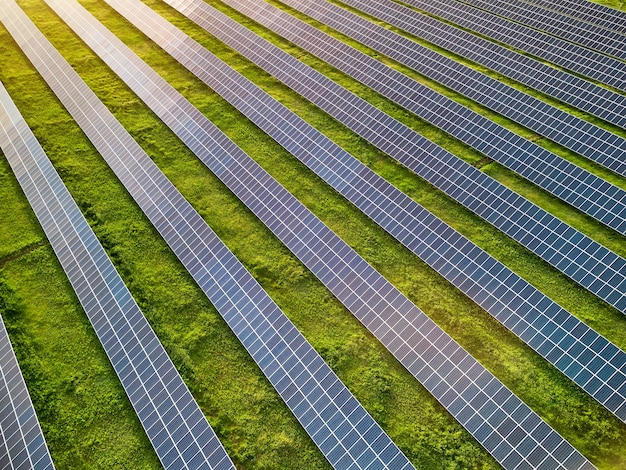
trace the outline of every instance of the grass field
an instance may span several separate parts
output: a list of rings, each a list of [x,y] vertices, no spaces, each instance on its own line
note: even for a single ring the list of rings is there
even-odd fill
[[[0,25],[0,77],[90,223],[234,461],[241,469],[319,469],[330,467],[220,317],[4,29]],[[419,469],[499,468],[497,464],[280,242],[183,145],[41,0],[20,0],[20,5],[256,278]],[[99,0],[85,0],[80,2],[186,97],[250,155],[594,463],[602,469],[626,469],[626,426],[613,416],[325,184],[223,100]],[[159,463],[95,335],[4,158],[0,158],[0,306],[57,468],[159,468]],[[159,1],[146,0],[149,5],[416,200],[622,348],[626,349],[626,319],[617,312],[392,160]],[[209,2],[469,162],[478,162],[483,156],[311,56],[217,2]],[[625,257],[625,239],[577,212],[493,162],[484,171]],[[543,138],[537,142],[578,163],[582,159]],[[585,166],[626,189],[626,182],[585,161]],[[474,105],[470,105],[527,137],[533,134]],[[417,78],[413,73],[385,59],[388,63]],[[444,91],[465,104],[468,100]]]

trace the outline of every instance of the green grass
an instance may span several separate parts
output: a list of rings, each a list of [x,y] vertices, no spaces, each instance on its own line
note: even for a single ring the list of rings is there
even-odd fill
[[[0,54],[12,66],[0,68],[2,79],[107,250],[201,406],[240,468],[329,468],[327,464],[241,346],[103,162],[5,32],[0,29]],[[41,1],[30,0],[19,3],[251,272],[416,465],[421,468],[497,468],[488,455],[273,236],[61,22]],[[330,189],[237,112],[102,3],[87,0],[82,3],[323,220],[602,469],[626,466],[626,428],[485,313]],[[56,260],[45,240],[4,160],[0,167],[1,215],[17,222],[0,227],[2,296],[11,308],[6,320],[57,468],[158,468],[158,462]],[[419,179],[161,3],[152,0],[149,4],[413,197],[519,272],[621,347],[626,347],[624,318]],[[459,154],[471,153],[467,148],[349,80],[305,55],[304,59],[380,105]],[[256,29],[294,53],[302,52],[258,27]],[[490,165],[488,172],[499,172],[500,168]]]

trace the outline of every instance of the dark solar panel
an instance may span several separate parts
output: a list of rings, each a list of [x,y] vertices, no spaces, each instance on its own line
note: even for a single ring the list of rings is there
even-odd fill
[[[115,2],[116,7],[162,47],[193,72],[349,200],[456,286],[510,328],[553,364],[603,403],[619,404],[611,410],[626,420],[626,406],[620,408],[626,397],[618,391],[625,381],[618,380],[622,372],[589,346],[597,341],[616,351],[611,360],[617,364],[626,364],[626,355],[474,244],[431,214],[290,111],[176,28],[145,9],[134,11]],[[592,361],[596,370],[608,366],[615,383],[604,388],[602,395],[597,394],[596,373],[589,374]],[[211,17],[211,24],[226,27],[227,18],[218,13]],[[580,345],[582,335],[585,353],[570,354]],[[142,73],[136,71],[129,75],[140,82]],[[229,37],[237,38],[236,32],[226,30]],[[245,162],[245,167],[257,165]],[[209,158],[206,165],[214,166]],[[146,83],[156,80],[145,78]]]
[[[626,36],[595,25],[590,24],[571,17],[554,12],[517,0],[509,0],[505,2],[500,0],[464,0],[465,3],[542,31],[614,57],[626,59]]]
[[[412,465],[253,278],[112,115],[41,35],[31,31],[31,40],[24,44],[20,35],[18,39],[57,95],[66,106],[171,247],[228,323],[323,453],[336,468],[385,468],[410,469]],[[69,2],[51,2],[66,18],[71,18],[73,25],[80,24],[95,28],[98,23],[76,4]],[[167,456],[163,460],[165,467],[186,468],[199,468],[207,463],[197,462],[193,452],[184,451],[181,456],[186,460],[170,463]],[[224,149],[234,146],[224,137],[219,141],[211,142],[213,151],[223,157],[222,170],[227,172],[229,155]],[[232,463],[221,458],[214,446],[207,444],[201,449],[214,460],[208,460],[218,468],[232,467]],[[154,93],[168,103],[186,106],[168,91],[161,93],[155,88]],[[202,132],[194,121],[183,120],[178,122],[190,134]],[[149,416],[155,423],[162,412],[169,415],[168,407],[158,406]],[[166,433],[159,429],[161,439],[168,441]],[[39,60],[44,51],[48,58]],[[172,439],[180,434],[173,430]],[[105,41],[100,35],[95,41]],[[184,113],[175,116],[185,119]]]
[[[476,149],[622,234],[626,234],[626,191],[557,156],[488,119],[365,54],[277,9],[264,13],[257,8],[255,0],[224,0],[228,4],[247,13],[279,34]],[[604,160],[626,174],[626,163],[622,157],[626,150],[626,140],[565,113],[540,101],[470,69],[325,1],[317,1],[313,7],[305,0],[284,0],[285,4],[295,8],[384,53],[503,114],[511,116],[559,142],[563,143],[594,159]],[[606,148],[611,155],[600,155],[599,148]],[[579,144],[581,139],[588,143],[586,149]],[[281,20],[268,19],[270,15]],[[579,130],[586,127],[587,133]]]
[[[535,5],[542,6],[549,10],[565,14],[608,29],[622,33],[626,33],[626,12],[622,11],[603,5],[585,0],[561,0],[557,2],[553,0],[531,0],[527,2]]]
[[[488,106],[513,120],[574,150],[622,175],[626,175],[626,164],[621,156],[624,150],[612,143],[613,139],[623,142],[620,138],[579,118],[575,117],[517,90],[423,48],[416,43],[377,25],[371,25],[360,20],[361,37],[368,45],[425,74],[432,70],[431,76],[452,88]],[[390,0],[343,0],[346,4],[413,34],[505,75],[560,100],[621,127],[626,127],[626,97],[610,90],[557,69],[430,17],[415,12]],[[331,8],[352,22],[338,21],[331,15],[330,20],[345,32],[355,28],[349,24],[356,20],[350,15],[345,15],[336,7]],[[423,60],[416,57],[415,52],[425,55]],[[324,8],[320,6],[318,15],[323,14]],[[368,35],[363,35],[363,29],[368,29]],[[602,149],[606,144],[608,152]]]
[[[508,411],[516,410],[523,418],[509,415],[519,423],[518,434],[526,435],[527,443],[533,443],[536,422],[529,428],[522,425],[533,412],[522,403],[406,298],[261,168],[222,134],[205,118],[100,25],[89,22],[74,9],[65,9],[63,14],[127,81],[198,155],[264,222],[399,359],[439,398],[446,394],[449,402],[456,401],[460,407],[455,415],[481,441],[491,435],[493,441],[500,431],[503,435],[488,449],[513,469],[517,464],[516,440],[509,442],[509,432],[501,429],[500,415],[495,416],[497,424],[490,420],[494,408],[487,405],[490,401],[504,408],[510,399],[515,403]],[[140,2],[114,2],[118,8],[133,19],[151,14],[140,26],[147,32],[160,31],[170,44],[177,44],[183,51],[193,44],[159,28],[159,23],[168,24]],[[566,454],[554,456],[552,443],[535,441],[536,451],[547,464],[567,461]],[[503,395],[490,395],[478,391],[488,383]],[[368,466],[373,457],[370,451],[367,458],[360,457],[355,464],[360,468]],[[403,461],[396,455],[388,468],[401,468]],[[567,444],[557,435],[553,435],[558,449]],[[503,442],[507,443],[501,453],[493,450]],[[575,465],[590,465],[576,456]],[[347,435],[338,442],[343,443],[352,439]],[[337,468],[347,468],[345,464],[337,463]],[[474,432],[482,426],[481,434]],[[469,367],[460,367],[464,361]]]
[[[327,112],[361,136],[485,219],[622,312],[626,312],[626,260],[572,228],[467,163],[439,147],[337,84],[251,32],[235,25],[227,34],[206,20],[215,11],[196,1],[188,1],[178,8],[203,27]],[[260,22],[266,21],[263,12],[277,12],[274,7],[264,3],[263,8],[245,9],[246,14],[253,16]],[[234,41],[229,37],[239,31],[238,41]],[[280,26],[282,19],[273,23]],[[179,3],[170,3],[176,7]]]
[[[50,455],[32,403],[13,350],[4,324],[0,316],[0,469],[29,469],[46,470],[55,469]],[[8,96],[0,82],[0,146],[3,150],[10,141],[3,122],[6,118],[5,109],[1,109],[7,102]]]
[[[168,469],[234,469],[233,464],[145,318],[93,232],[47,157],[24,121],[13,113],[12,127],[6,129],[13,135],[10,141],[4,140],[7,155],[17,177],[95,330],[134,408],[164,467]],[[34,26],[12,1],[4,3],[0,18],[21,46],[29,37],[43,44],[43,38],[37,35]],[[36,46],[27,53],[49,54],[45,61],[62,60],[52,53],[53,49],[42,44],[40,49]],[[16,469],[16,460],[12,459]]]
[[[490,38],[523,51],[569,70],[622,90],[626,92],[626,63],[527,27],[490,14],[452,0],[404,0],[400,2],[409,5]]]

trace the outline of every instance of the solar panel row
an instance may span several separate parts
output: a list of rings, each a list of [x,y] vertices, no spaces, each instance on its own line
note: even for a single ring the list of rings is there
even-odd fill
[[[23,120],[13,130],[12,142],[7,142],[7,152],[17,177],[95,330],[162,464],[168,469],[234,469],[233,464],[153,331],[82,214],[50,162]],[[0,18],[17,41],[23,45],[30,38],[37,38],[31,29],[35,26],[25,20],[13,1],[3,1]],[[43,48],[35,52],[45,55],[52,52],[51,48]]]
[[[336,468],[412,468],[410,463],[258,284],[176,189],[61,57],[46,42],[48,57],[42,59],[44,38],[32,32],[26,51],[73,116],[77,118],[86,134],[93,142],[182,262],[235,332],[324,454]],[[178,468],[199,468],[192,454],[183,453],[184,461]],[[70,13],[77,14],[69,2],[55,2],[54,6],[66,16]],[[180,122],[191,133],[201,133],[195,122]],[[218,152],[221,145],[229,146],[225,139],[220,142],[202,142]],[[230,468],[233,463],[221,461],[214,468]],[[225,153],[223,165],[227,171],[229,155]],[[210,446],[206,444],[205,452],[211,451]],[[83,16],[77,21],[87,21]]]
[[[556,3],[550,0],[533,0],[527,3],[542,6],[550,10],[569,15],[576,18],[622,33],[626,33],[626,15],[620,11],[607,6],[585,0],[569,0]]]
[[[626,421],[626,376],[606,358],[617,364],[626,364],[626,354],[597,334],[496,260],[420,206],[245,78],[230,68],[189,37],[145,8],[133,8],[127,3],[111,2],[116,8],[168,52],[337,190],[450,281],[538,350],[553,364]],[[211,24],[223,30],[223,35],[232,36],[222,14],[210,17]],[[142,73],[135,71],[129,75],[138,78]],[[596,374],[602,369],[603,379]],[[604,351],[605,358],[595,350]],[[610,377],[612,385],[606,383]]]
[[[622,127],[626,127],[626,97],[562,71],[556,69],[481,38],[424,15],[420,15],[390,0],[380,0],[369,2],[362,0],[343,0],[346,4],[413,34],[495,70],[531,87]],[[623,152],[612,141],[624,141],[611,133],[507,86],[497,81],[483,79],[480,73],[466,73],[467,80],[462,80],[459,90],[467,90],[468,96],[483,96],[481,103],[490,106],[511,119],[576,151],[622,175],[626,175],[626,163],[618,156]],[[411,57],[417,44],[384,28],[370,27],[369,44],[376,49],[374,38],[379,38],[380,50],[393,51],[397,59],[419,71],[429,67]],[[444,75],[445,84],[452,86],[457,81],[456,74]],[[482,82],[486,88],[475,86]],[[477,84],[468,89],[472,83]],[[613,152],[614,157],[607,155]]]
[[[622,234],[626,234],[626,191],[557,156],[488,119],[382,63],[278,9],[274,8],[265,14],[281,18],[272,28],[279,34],[419,116],[572,205]],[[622,157],[626,150],[626,140],[583,121],[423,47],[413,42],[325,1],[284,0],[284,3],[401,62],[504,115],[509,116],[558,142],[564,143],[595,160],[601,147],[607,152],[597,158],[626,173],[626,164]],[[252,0],[225,0],[238,9],[256,10],[253,6],[260,2]]]
[[[5,326],[0,316],[0,468],[7,469],[20,469],[53,470],[54,466],[32,403],[22,375]],[[10,139],[2,121],[6,119],[7,94],[0,82],[0,143],[3,150]]]
[[[531,27],[570,41],[611,56],[626,59],[626,36],[579,20],[575,18],[557,13],[517,0],[504,2],[500,0],[463,0],[463,2]]]
[[[213,15],[214,10],[197,1],[193,0],[180,5],[185,13],[207,30],[235,49],[373,144],[546,260],[576,281],[621,311],[626,311],[626,261],[612,252],[505,187],[485,174],[434,144],[399,122],[278,48],[242,27],[235,24],[228,37],[212,26],[209,21],[202,21],[204,15]],[[242,12],[260,22],[278,29],[283,22],[265,16],[265,11],[276,11],[268,4],[263,4],[263,8],[242,8]],[[179,3],[168,2],[176,8]],[[230,5],[238,5],[231,0]]]
[[[216,129],[209,126],[209,122],[190,106],[186,106],[158,76],[116,40],[111,42],[115,37],[85,15],[63,2],[64,8],[62,14],[92,46],[96,48],[126,79],[128,84],[138,92],[202,159],[273,231],[331,290],[357,317],[370,326],[375,323],[377,327],[373,332],[388,345],[392,342],[403,357],[411,355],[411,364],[419,360],[421,369],[426,368],[431,386],[440,386],[440,393],[449,393],[449,399],[466,405],[467,386],[479,376],[502,394],[495,400],[484,395],[477,396],[480,385],[472,390],[473,407],[486,407],[491,401],[490,416],[494,411],[494,406],[504,406],[507,400],[514,399],[514,407],[520,414],[519,423],[536,415],[472,358],[338,237],[246,155],[231,143],[220,141],[221,145],[229,150],[218,159],[206,151],[207,142],[216,136]],[[542,448],[544,444],[535,438],[534,430],[538,423],[534,422],[530,428],[519,427],[518,442],[527,437],[525,450],[532,455],[526,463],[508,442],[508,432],[493,441],[500,446],[506,442],[506,454],[495,453],[511,468],[526,467],[542,462],[550,466],[558,465],[554,457],[548,457],[554,446],[546,452]],[[462,368],[451,359],[442,357],[431,366],[426,366],[425,360],[417,353],[430,345],[433,352],[439,347],[448,347],[457,354],[456,358],[475,368],[469,373],[461,373]],[[463,419],[473,418],[476,427],[483,426],[484,436],[498,432],[493,422],[472,409]],[[357,461],[359,468],[369,466],[372,458],[371,451]],[[141,8],[150,13],[148,8],[138,2],[131,6],[125,1],[117,3],[129,9]],[[389,468],[402,468],[404,462],[397,457],[387,464]],[[558,451],[557,459],[569,459],[570,446]],[[188,46],[178,38],[169,36],[169,40],[186,50]],[[443,369],[455,379],[450,383],[438,375]],[[351,442],[352,436],[338,437],[339,443]],[[337,464],[338,468],[346,468],[348,464],[344,461]],[[147,21],[147,30],[155,27],[154,22]],[[560,448],[567,442],[560,439],[556,446]],[[418,349],[409,338],[422,343]],[[184,132],[180,127],[183,123],[191,132]],[[463,384],[461,388],[456,388],[459,380]],[[583,464],[575,459],[575,465]]]
[[[495,40],[567,69],[626,92],[626,64],[616,59],[589,50],[563,40],[559,39],[466,5],[454,1],[438,0],[404,0],[400,2],[409,5],[425,12],[436,16]]]

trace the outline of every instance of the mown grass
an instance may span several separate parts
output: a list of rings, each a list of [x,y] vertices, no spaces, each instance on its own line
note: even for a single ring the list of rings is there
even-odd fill
[[[240,468],[328,468],[322,458],[219,317],[66,114],[3,31],[0,44],[12,68],[0,70],[1,77],[88,218],[209,419]],[[78,41],[42,2],[29,0],[23,7],[249,269],[361,401],[417,465],[424,468],[495,468],[493,461],[264,227],[213,177],[100,61]],[[300,164],[103,4],[86,0],[85,5],[309,207],[588,456],[605,469],[624,466],[624,427],[489,317],[326,186]],[[27,337],[42,343],[27,354],[39,365],[38,373],[25,373],[58,468],[136,468],[134,459],[146,461],[146,467],[159,466],[136,421],[122,426],[133,430],[122,451],[105,444],[113,437],[96,426],[84,430],[80,421],[69,424],[43,415],[49,395],[71,422],[72,407],[57,395],[56,375],[72,381],[71,367],[39,353],[58,344],[36,320],[45,314],[55,318],[72,307],[83,320],[83,331],[92,332],[46,246],[6,264],[2,272],[20,309],[11,330],[13,339]],[[596,317],[612,340],[624,348],[623,319],[484,224],[292,93],[159,2],[148,3],[265,88],[422,203],[454,223],[478,241],[553,289],[561,301],[571,297],[578,316]],[[2,231],[0,237],[19,249],[43,238],[14,183],[10,195],[29,229]],[[71,307],[35,303],[35,294],[52,288],[46,280],[54,275],[60,284],[47,295],[62,291]],[[96,398],[83,406],[94,411],[100,427],[121,423],[113,414],[97,414],[100,402]],[[67,334],[68,348],[90,359],[83,335]],[[38,276],[21,266],[28,258],[46,250],[49,255],[37,258],[47,275]],[[104,359],[100,371],[114,383],[114,374]],[[128,402],[122,397],[116,405],[132,416]],[[104,460],[96,460],[91,442],[103,442],[97,449]],[[80,390],[90,390],[91,382],[77,378]],[[452,140],[432,130],[433,135],[443,142]],[[26,79],[31,86],[26,94],[20,86]]]

